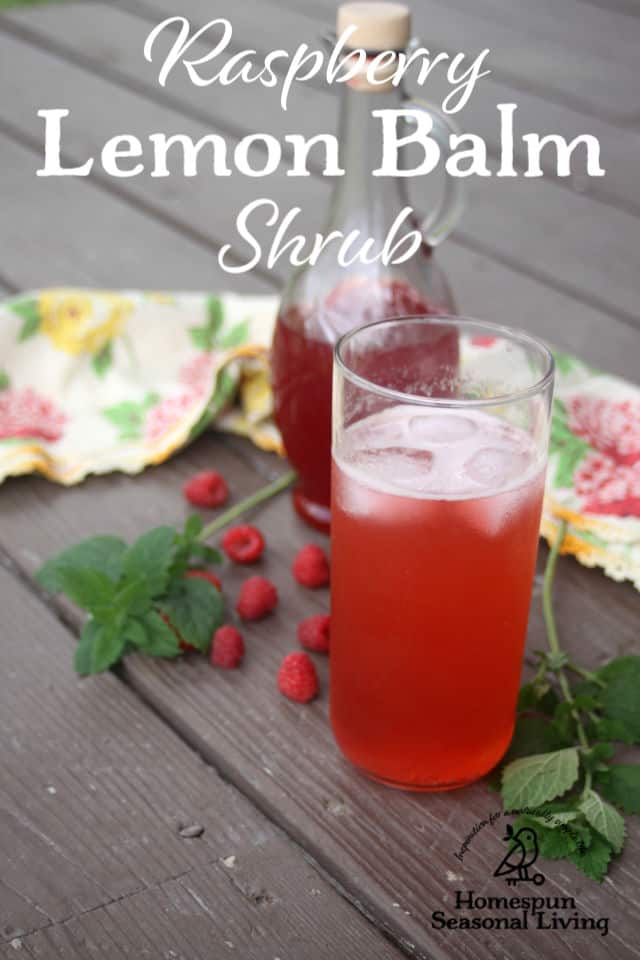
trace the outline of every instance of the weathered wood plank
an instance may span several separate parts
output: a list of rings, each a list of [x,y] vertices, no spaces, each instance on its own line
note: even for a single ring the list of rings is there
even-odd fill
[[[143,178],[120,181],[116,186],[124,201],[70,177],[58,182],[32,177],[39,205],[18,213],[20,191],[26,190],[38,161],[19,147],[7,145],[8,173],[0,186],[7,194],[8,219],[3,222],[8,252],[2,267],[20,284],[65,280],[120,285],[163,284],[234,287],[261,286],[253,275],[239,278],[222,273],[215,263],[215,246],[235,237],[235,216],[253,188],[231,177],[222,182],[202,176],[196,181]],[[632,327],[551,287],[458,243],[448,242],[438,253],[454,284],[461,312],[527,328],[621,375],[637,375],[638,334]],[[16,40],[4,37],[4,63],[13,66],[4,110],[36,140],[40,122],[31,106],[50,89],[73,107],[75,120],[68,129],[68,147],[78,160],[128,123],[137,130],[181,130],[200,137],[207,128],[138,95],[134,95]],[[321,227],[327,186],[316,178],[305,180],[303,197],[296,196],[297,186],[283,174],[257,189],[277,197],[284,209],[300,200],[303,228],[309,230]],[[42,249],[31,251],[31,245],[40,242],[35,222],[40,216],[53,223],[73,216],[76,225],[67,230],[65,245],[47,252],[47,272],[42,276]],[[198,233],[200,241],[174,241],[167,229],[125,207],[128,198]],[[84,237],[84,222],[100,222],[104,226]],[[127,248],[113,247],[112,236],[127,236]],[[30,78],[28,89],[17,81],[21,70],[27,70]],[[256,234],[266,244],[271,232],[264,225]],[[279,263],[273,273],[281,281],[288,268]],[[78,205],[85,194],[91,201],[84,211]],[[507,221],[507,229],[515,233],[516,221]]]
[[[526,272],[588,304],[637,324],[636,261],[634,253],[640,237],[640,218],[567,189],[550,180],[473,179],[468,182],[469,210],[455,236],[468,247]],[[173,74],[164,92],[156,85],[154,67],[145,62],[141,52],[149,24],[114,8],[101,13],[101,33],[96,36],[92,10],[81,8],[69,19],[70,9],[28,20],[29,33],[65,49],[71,58],[79,47],[84,61],[91,57],[97,70],[146,90],[156,101],[177,96],[187,113],[194,104],[201,118],[204,103],[208,117],[211,111],[211,88],[194,88],[185,73]],[[237,85],[217,98],[216,115],[221,103],[234,110],[235,128],[244,125],[245,133],[265,129],[277,135],[312,127],[313,131],[334,129],[336,109],[335,99],[328,93],[303,85],[296,90],[286,113],[278,106],[274,91],[255,86]],[[37,76],[52,90],[51,71],[46,61],[30,69],[28,85],[21,82],[20,65],[9,75],[15,77],[7,111],[13,108],[12,123],[42,139],[41,121],[35,116]],[[272,186],[291,202],[301,197],[304,210],[313,213],[316,227],[321,227],[323,206],[315,201],[313,179],[288,183],[280,173],[257,183],[267,197]],[[180,199],[190,192],[201,198],[202,178],[188,185],[178,173],[174,181],[149,183],[147,175],[120,182],[119,190],[154,192],[158,206],[169,189]],[[227,184],[217,190],[234,199],[236,214],[257,187],[241,177]],[[61,85],[69,105],[81,114],[88,81],[71,83],[71,73]],[[95,149],[103,106],[91,123],[75,132],[82,144],[79,159],[85,159],[87,136]],[[145,132],[144,114],[133,101],[126,113],[141,133]],[[172,132],[183,130],[186,121],[177,113],[173,119],[167,116]],[[302,39],[300,35],[287,37],[289,44]],[[112,130],[116,120],[112,114],[107,124]],[[326,191],[329,183],[323,178],[321,190]],[[103,94],[103,104],[109,104],[110,95]],[[212,131],[211,122],[200,133]],[[308,219],[300,222],[307,230]],[[414,184],[415,198],[420,187]]]
[[[482,784],[448,795],[407,795],[366,782],[339,757],[326,719],[327,663],[316,657],[322,688],[321,700],[304,709],[281,699],[275,688],[276,669],[282,655],[295,647],[295,622],[327,604],[325,592],[308,592],[293,583],[288,567],[295,548],[314,537],[295,519],[286,501],[278,500],[261,509],[256,520],[267,536],[268,554],[259,568],[277,584],[282,600],[273,618],[244,628],[248,644],[246,664],[234,675],[218,675],[197,657],[166,665],[130,658],[125,677],[180,733],[304,845],[341,884],[409,943],[427,956],[485,958],[504,950],[522,960],[566,954],[588,958],[637,956],[633,897],[639,886],[637,863],[640,835],[635,824],[623,859],[602,888],[585,879],[567,864],[545,864],[545,893],[574,896],[581,913],[611,916],[611,932],[605,941],[589,932],[552,933],[538,931],[507,941],[486,930],[481,939],[458,932],[448,937],[430,928],[432,910],[452,908],[452,890],[468,888],[492,896],[503,892],[491,875],[502,846],[503,822],[477,836],[461,865],[453,855],[477,822],[499,807],[498,799]],[[133,536],[151,522],[181,520],[184,510],[178,490],[186,473],[212,463],[231,475],[238,492],[257,480],[253,472],[232,467],[226,444],[211,434],[170,462],[131,481],[98,477],[73,490],[58,491],[35,479],[7,483],[0,499],[0,543],[28,573],[49,553],[92,532],[111,530]],[[630,587],[609,582],[599,572],[582,570],[573,560],[561,561],[558,584],[559,626],[570,650],[580,653],[580,660],[596,663],[605,656],[634,649],[640,598]],[[229,566],[221,572],[225,588],[232,600],[245,573]],[[528,643],[533,650],[543,644],[540,614],[535,606]],[[261,454],[266,473],[277,461]],[[91,505],[100,502],[100,517]]]
[[[398,957],[396,950],[335,891],[294,845],[214,770],[206,765],[113,675],[78,681],[71,668],[72,637],[33,594],[5,569],[0,568],[4,643],[0,655],[5,688],[0,713],[3,732],[0,845],[2,864],[1,936],[13,950],[37,957],[67,957],[184,956],[192,960],[221,956],[235,949],[240,957],[262,958],[305,948],[305,955],[318,957],[369,955],[382,958]],[[180,824],[199,823],[205,832],[195,840],[179,837]]]
[[[520,130],[560,134],[569,142],[578,134],[588,132],[597,137],[601,143],[603,164],[608,172],[605,178],[590,178],[577,173],[561,183],[583,193],[595,196],[637,213],[640,205],[635,196],[637,179],[634,159],[637,147],[637,135],[633,132],[610,123],[603,117],[581,112],[564,103],[555,103],[526,86],[515,89],[493,72],[478,84],[470,101],[457,116],[458,125],[467,132],[481,135],[494,155],[499,148],[496,103],[514,102],[518,104],[517,124]],[[331,23],[332,15],[328,10],[321,13],[322,24],[315,10],[299,5],[281,14],[272,0],[245,0],[234,6],[230,18],[234,28],[234,49],[250,46],[261,51],[286,47],[290,49],[302,40],[312,43],[316,41],[323,25]],[[442,33],[435,34],[429,5],[429,23],[421,27],[423,41],[434,54],[442,49],[454,54],[463,48],[455,31],[447,27],[447,17],[441,18]],[[411,77],[407,78],[410,92],[438,105],[450,90],[444,74],[436,70],[422,88],[418,88]],[[163,15],[171,15],[174,11],[169,0],[126,0],[126,8],[145,17],[155,25]],[[203,25],[213,17],[207,0],[185,0],[181,7],[182,14],[188,16],[194,25]],[[229,114],[229,121],[233,122],[232,104],[220,97],[216,115]],[[524,144],[517,138],[514,146],[519,164],[525,163]],[[541,159],[547,177],[554,171],[548,154]],[[468,51],[480,50],[474,40]],[[631,45],[632,55],[636,48],[635,40]],[[321,82],[312,83],[321,88]]]
[[[618,61],[613,47],[611,58],[606,55],[608,35],[599,44],[588,31],[580,28],[584,20],[595,30],[595,21],[599,16],[576,6],[562,18],[557,15],[555,33],[547,17],[538,15],[528,7],[519,22],[510,5],[512,23],[496,13],[496,0],[489,0],[480,7],[469,0],[463,0],[454,7],[439,0],[427,4],[413,4],[413,27],[429,48],[478,51],[488,47],[491,51],[490,65],[497,76],[514,88],[534,91],[548,100],[566,104],[578,110],[624,124],[637,115],[637,103],[633,94],[634,78],[633,38],[639,37],[637,21],[614,12],[609,13],[611,31],[617,31],[622,63]],[[330,0],[280,0],[281,6],[287,9],[302,7],[313,16],[324,19],[333,17],[335,7]]]
[[[403,956],[388,943],[371,935],[357,914],[353,923],[349,916],[327,917],[327,900],[337,897],[300,857],[298,869],[290,867],[290,846],[267,841],[227,868],[218,862],[199,867],[182,876],[25,937],[14,938],[14,946],[6,945],[2,957],[31,957],[41,960],[62,956],[67,960],[134,958],[184,958],[188,960],[211,960],[229,956],[252,960],[289,956],[323,960],[341,956],[390,958]],[[291,884],[296,882],[306,906],[301,910],[291,897]],[[311,910],[317,919],[310,922]]]
[[[0,192],[3,214],[0,229],[2,237],[2,273],[17,288],[72,284],[145,289],[228,289],[230,279],[217,265],[214,251],[129,205],[120,197],[88,183],[86,178],[58,178],[50,180],[34,176],[40,159],[34,151],[9,139],[0,132],[0,151],[2,155],[2,174]],[[234,288],[239,291],[264,292],[268,287],[256,274],[235,280]]]

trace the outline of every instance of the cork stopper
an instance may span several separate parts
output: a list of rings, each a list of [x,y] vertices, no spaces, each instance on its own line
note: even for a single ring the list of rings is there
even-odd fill
[[[336,30],[338,37],[352,25],[357,27],[347,42],[347,48],[360,48],[373,53],[388,50],[405,50],[410,38],[411,18],[409,7],[402,3],[386,2],[351,2],[342,4],[338,9]]]

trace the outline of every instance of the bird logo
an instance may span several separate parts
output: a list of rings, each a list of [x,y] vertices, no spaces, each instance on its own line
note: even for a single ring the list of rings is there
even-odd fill
[[[541,872],[530,873],[529,869],[537,860],[539,853],[536,831],[530,827],[522,827],[516,833],[509,823],[504,840],[509,843],[509,849],[494,872],[495,877],[504,877],[509,885],[514,885],[521,882],[532,882],[536,885],[542,884],[545,878]]]

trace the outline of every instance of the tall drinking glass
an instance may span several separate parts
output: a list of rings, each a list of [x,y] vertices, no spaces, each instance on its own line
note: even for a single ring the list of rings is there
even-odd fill
[[[485,774],[500,760],[512,737],[535,562],[546,465],[554,367],[551,354],[543,344],[521,332],[469,319],[433,316],[387,320],[365,325],[343,336],[335,349],[333,406],[331,722],[340,748],[355,765],[377,779],[405,789],[439,790],[461,786]],[[457,332],[458,357],[445,359],[434,371],[432,343],[444,329]]]

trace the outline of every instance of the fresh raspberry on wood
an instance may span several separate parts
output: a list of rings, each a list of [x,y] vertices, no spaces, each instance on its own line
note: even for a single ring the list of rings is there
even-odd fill
[[[225,532],[221,544],[224,551],[231,560],[239,564],[251,564],[258,560],[264,551],[265,543],[263,535],[256,527],[247,524],[234,527]]]
[[[242,636],[236,628],[230,625],[223,625],[214,632],[210,655],[210,661],[212,665],[228,669],[235,668],[239,666],[244,656],[245,648]]]
[[[325,653],[329,651],[330,641],[330,615],[316,614],[300,622],[297,628],[297,635],[299,643],[304,647],[315,652]]]
[[[217,471],[209,470],[197,473],[186,482],[183,488],[184,495],[189,502],[196,506],[204,508],[216,508],[225,503],[229,495],[227,483]]]
[[[314,664],[306,653],[289,653],[282,661],[277,677],[278,689],[282,694],[290,699],[300,703],[306,703],[313,699],[318,693],[318,680]]]
[[[257,620],[266,615],[274,609],[278,601],[278,594],[274,585],[268,579],[258,576],[249,577],[242,585],[236,607],[236,609],[240,617],[245,620]]]
[[[222,588],[222,584],[218,577],[213,573],[203,569],[193,569],[186,572],[185,576],[189,578],[197,578],[206,580],[220,592]]]
[[[292,566],[292,573],[297,582],[307,587],[316,588],[327,585],[330,577],[329,564],[325,551],[319,546],[315,544],[308,544],[299,550],[294,559]]]

